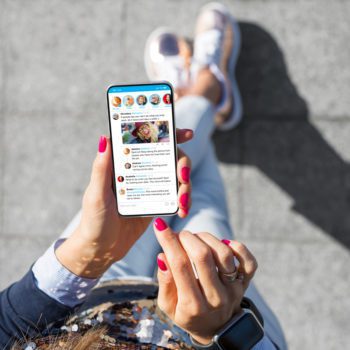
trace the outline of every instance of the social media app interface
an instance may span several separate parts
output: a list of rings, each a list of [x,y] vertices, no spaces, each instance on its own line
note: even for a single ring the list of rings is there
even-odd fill
[[[113,147],[114,169],[118,210],[121,215],[151,215],[172,214],[177,211],[177,189],[175,145],[172,103],[172,91],[167,84],[153,84],[148,85],[126,86],[111,86],[108,91],[109,111]]]

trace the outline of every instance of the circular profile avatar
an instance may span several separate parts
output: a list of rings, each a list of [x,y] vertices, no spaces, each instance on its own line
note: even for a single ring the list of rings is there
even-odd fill
[[[116,96],[115,95],[112,99],[112,105],[115,107],[119,107],[121,106],[121,102],[122,102],[120,97]]]
[[[169,94],[165,94],[163,97],[163,102],[166,104],[171,104],[171,95]]]
[[[130,169],[131,168],[131,164],[129,163],[125,163],[125,167],[126,169]]]
[[[120,189],[119,192],[120,195],[125,195],[126,192],[125,189]]]
[[[138,105],[142,106],[145,105],[146,105],[147,101],[147,97],[144,95],[139,95],[136,100]]]
[[[134,103],[134,99],[131,95],[127,95],[123,98],[123,102],[126,107],[131,107]]]
[[[124,177],[122,176],[118,176],[117,178],[118,182],[124,182]]]
[[[131,152],[129,148],[124,148],[123,151],[124,154],[127,155],[131,153],[129,152]]]
[[[157,94],[152,94],[150,97],[150,103],[154,105],[158,105],[160,102],[160,96]]]
[[[112,114],[114,115],[112,116],[114,120],[118,120],[120,116],[118,113],[114,113],[116,114]]]

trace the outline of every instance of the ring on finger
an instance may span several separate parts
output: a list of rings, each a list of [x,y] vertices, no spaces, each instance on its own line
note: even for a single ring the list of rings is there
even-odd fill
[[[230,273],[225,273],[220,271],[218,272],[220,277],[223,282],[233,283],[237,278],[238,274],[238,270],[236,268],[235,271],[234,271]]]

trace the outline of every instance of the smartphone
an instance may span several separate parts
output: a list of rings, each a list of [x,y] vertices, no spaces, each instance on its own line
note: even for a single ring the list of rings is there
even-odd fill
[[[173,99],[173,89],[170,83],[166,82],[125,85],[116,85],[109,87],[107,92],[109,123],[112,147],[113,163],[113,176],[118,212],[121,216],[145,216],[174,215],[178,212],[177,191],[178,193],[176,135]]]

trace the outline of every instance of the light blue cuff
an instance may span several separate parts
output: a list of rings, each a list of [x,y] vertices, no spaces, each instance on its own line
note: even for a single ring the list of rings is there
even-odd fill
[[[276,346],[274,345],[266,335],[264,335],[264,337],[251,349],[254,350],[277,350]]]
[[[37,287],[50,297],[64,305],[70,307],[74,307],[84,302],[91,289],[98,283],[99,279],[92,279],[80,277],[74,274],[64,267],[58,260],[55,254],[55,250],[63,243],[65,239],[60,239],[52,244],[48,250],[36,261],[32,268],[33,273],[35,278]]]

